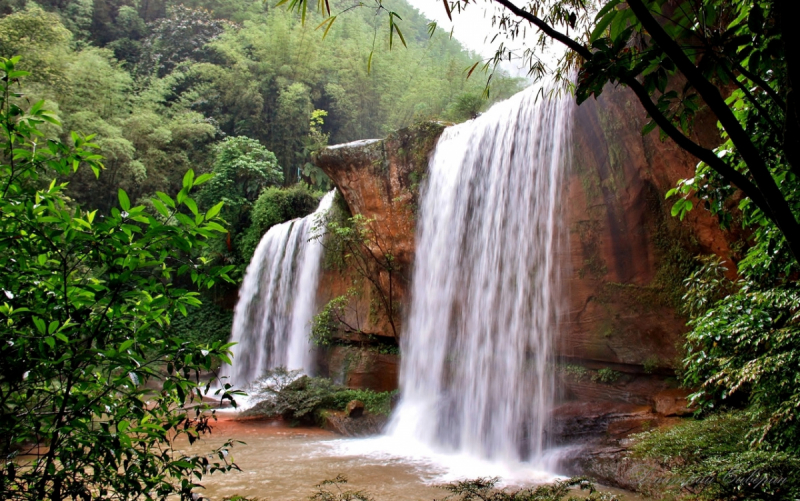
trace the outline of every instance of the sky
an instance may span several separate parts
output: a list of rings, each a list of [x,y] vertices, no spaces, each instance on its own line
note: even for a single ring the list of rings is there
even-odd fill
[[[479,1],[461,12],[452,12],[454,23],[448,19],[442,0],[407,0],[413,6],[430,19],[437,22],[438,29],[448,32],[453,28],[453,37],[459,41],[464,47],[486,58],[494,56],[497,45],[504,41],[509,48],[522,52],[524,41],[519,39],[514,41],[507,40],[501,35],[491,44],[491,40],[498,31],[492,25],[492,17],[497,7],[490,1],[483,2]],[[501,67],[514,76],[525,76],[528,68],[520,68],[521,61],[503,62]],[[533,36],[529,36],[530,44],[533,40]]]

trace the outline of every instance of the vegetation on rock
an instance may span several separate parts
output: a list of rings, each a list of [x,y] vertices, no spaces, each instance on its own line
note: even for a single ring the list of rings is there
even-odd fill
[[[686,499],[709,500],[766,500],[793,499],[800,495],[800,480],[796,474],[800,469],[800,456],[787,451],[774,451],[752,448],[747,437],[753,426],[760,426],[749,413],[739,411],[714,414],[702,420],[690,420],[668,429],[658,429],[638,435],[633,450],[635,457],[655,460],[657,465],[669,473],[665,479],[657,484],[658,491],[649,494],[664,496],[669,495],[681,495]],[[636,474],[648,475],[644,469]]]
[[[320,422],[321,412],[327,410],[344,410],[349,402],[356,400],[363,402],[366,411],[373,414],[388,415],[391,409],[391,399],[395,392],[377,392],[366,389],[350,389],[335,384],[328,378],[303,376],[299,371],[289,371],[284,368],[278,368],[267,372],[250,386],[248,392],[253,398],[264,399],[242,415],[259,416],[280,416],[290,421],[311,424]]]

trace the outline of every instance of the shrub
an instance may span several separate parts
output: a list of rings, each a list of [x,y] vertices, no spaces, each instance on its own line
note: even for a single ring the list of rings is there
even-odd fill
[[[597,382],[605,384],[611,384],[615,382],[620,378],[621,374],[618,372],[606,367],[598,370],[596,374],[592,375],[591,379],[593,382]]]
[[[320,194],[311,190],[303,184],[298,184],[288,188],[269,187],[263,190],[253,205],[250,215],[251,224],[244,232],[239,243],[241,258],[243,263],[248,263],[263,235],[274,225],[313,213],[319,202]]]
[[[741,278],[735,282],[722,278],[718,261],[705,262],[702,270],[687,280],[688,291],[686,297],[695,303],[695,316],[689,323],[692,329],[687,338],[684,382],[687,386],[700,389],[691,397],[704,411],[712,411],[725,404],[746,403],[757,426],[748,431],[755,443],[796,453],[800,452],[800,424],[797,418],[797,410],[800,406],[800,290],[794,282],[765,285],[753,279]],[[702,288],[713,279],[714,288],[720,287],[731,292],[723,297],[704,301],[697,300],[710,295]]]
[[[377,501],[368,493],[361,490],[343,490],[342,486],[348,482],[347,478],[342,475],[338,475],[333,479],[325,480],[315,486],[317,490],[309,499],[313,501]]]
[[[388,415],[391,411],[391,405],[392,397],[397,393],[396,391],[386,392],[378,392],[368,389],[344,389],[334,394],[334,399],[333,408],[339,410],[345,409],[347,403],[353,400],[358,400],[364,403],[366,411],[373,414]]]
[[[800,479],[796,476],[800,468],[800,457],[792,454],[751,448],[745,437],[750,429],[761,424],[753,421],[751,415],[742,411],[711,415],[702,420],[690,420],[668,429],[658,429],[634,436],[635,441],[632,450],[635,457],[652,459],[674,476],[674,481],[664,483],[664,493],[681,494],[699,500],[764,500],[797,499],[800,494]]]
[[[576,381],[581,381],[587,377],[589,373],[588,369],[582,366],[571,364],[566,364],[561,366],[561,369],[563,373],[571,377]]]
[[[67,184],[57,181],[80,168],[91,168],[97,176],[103,167],[95,143],[73,131],[70,144],[42,139],[37,126],[45,122],[59,123],[39,102],[26,111],[13,104],[21,96],[13,89],[26,73],[14,69],[18,59],[0,61],[0,201],[0,288],[4,294],[0,307],[0,451],[0,498],[20,500],[65,499],[146,499],[188,498],[205,474],[235,468],[227,454],[230,442],[208,455],[181,453],[173,444],[182,435],[191,443],[210,429],[201,395],[210,390],[199,382],[198,373],[211,369],[213,356],[228,361],[228,346],[219,341],[204,348],[169,335],[168,322],[200,303],[197,293],[175,286],[176,280],[194,288],[209,287],[217,280],[229,280],[226,268],[211,268],[193,252],[205,247],[211,237],[224,231],[217,216],[221,203],[200,214],[192,195],[195,188],[211,178],[188,171],[176,198],[161,193],[150,202],[160,215],[144,206],[132,206],[126,191],[118,190],[119,206],[102,215],[77,208],[65,194]]]
[[[329,378],[302,376],[299,370],[289,371],[284,368],[278,368],[268,372],[252,384],[248,392],[252,395],[264,399],[243,415],[280,416],[287,420],[310,424],[317,421],[322,410],[344,410],[350,400],[361,400],[365,405],[365,410],[374,414],[389,414],[393,392],[377,392],[366,389],[350,389],[336,385]]]
[[[530,488],[508,491],[495,488],[500,478],[480,478],[454,482],[440,487],[452,493],[446,500],[452,499],[460,501],[576,501],[580,500],[589,501],[620,501],[617,496],[597,491],[592,482],[582,477],[575,477],[567,480],[559,481]],[[571,490],[576,487],[586,492],[579,497],[571,496]]]

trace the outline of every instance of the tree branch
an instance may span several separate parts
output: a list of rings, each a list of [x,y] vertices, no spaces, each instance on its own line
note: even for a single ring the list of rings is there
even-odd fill
[[[628,0],[628,5],[654,42],[660,46],[700,95],[720,122],[747,166],[772,215],[772,219],[781,230],[789,242],[796,259],[800,259],[800,228],[790,206],[781,192],[759,151],[724,100],[717,87],[712,84],[689,59],[678,44],[654,18],[642,0]]]

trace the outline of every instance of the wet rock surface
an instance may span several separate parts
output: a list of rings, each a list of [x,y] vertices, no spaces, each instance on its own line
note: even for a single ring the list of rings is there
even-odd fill
[[[377,259],[384,259],[387,254],[391,254],[395,271],[392,278],[392,301],[396,309],[393,328],[383,308],[375,306],[382,303],[376,295],[375,286],[363,277],[363,270],[358,271],[350,267],[327,266],[321,277],[317,297],[318,304],[323,305],[334,298],[352,292],[345,315],[347,324],[358,329],[360,334],[376,337],[395,337],[394,332],[402,333],[402,323],[409,298],[410,275],[414,257],[415,217],[420,187],[424,180],[430,155],[445,125],[437,122],[425,122],[395,132],[381,140],[359,141],[327,148],[316,156],[315,163],[329,176],[340,193],[350,214],[363,216],[369,223],[373,236],[370,240],[369,252]],[[378,268],[368,270],[377,284],[387,291],[389,278],[387,272]],[[396,375],[391,389],[397,388]],[[351,333],[340,333],[345,336]]]
[[[346,405],[345,412],[347,417],[354,418],[360,418],[364,413],[365,408],[364,403],[358,400],[352,400]]]
[[[362,414],[358,416],[352,416],[348,415],[348,411],[325,411],[323,414],[323,428],[341,435],[349,437],[362,437],[381,434],[388,421],[387,416],[364,413],[362,408]]]

